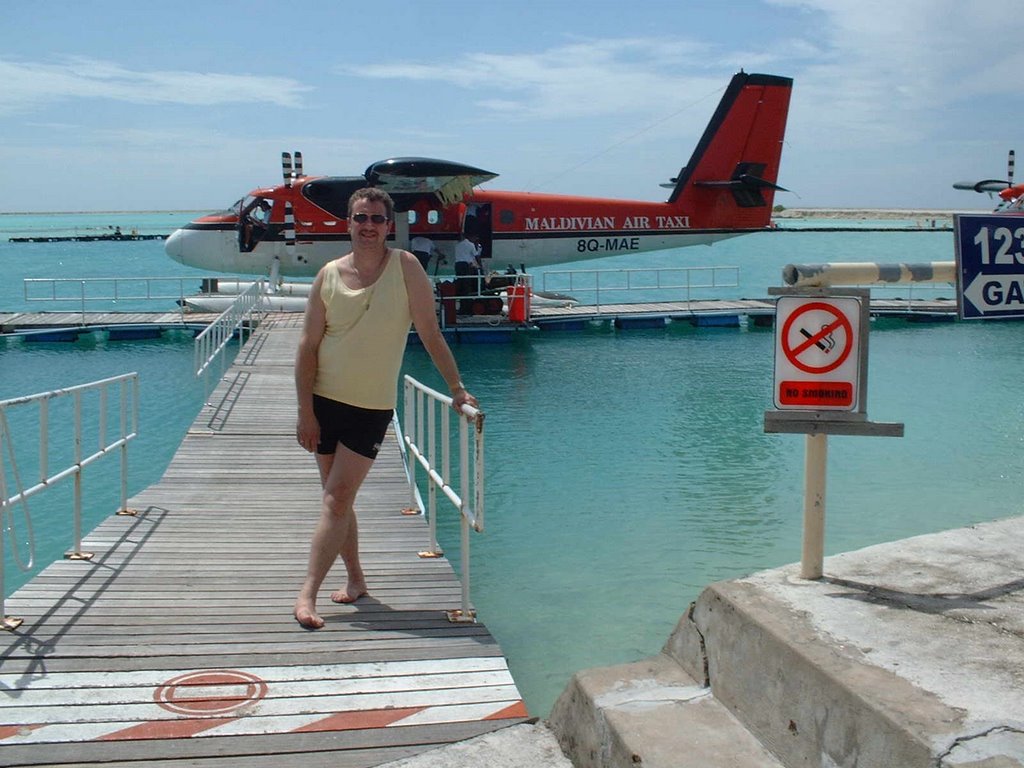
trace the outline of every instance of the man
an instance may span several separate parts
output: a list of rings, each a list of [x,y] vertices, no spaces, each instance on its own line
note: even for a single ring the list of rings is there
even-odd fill
[[[395,206],[389,194],[374,188],[358,189],[349,200],[349,230],[353,251],[323,267],[313,283],[294,365],[298,407],[296,439],[305,450],[316,453],[323,494],[321,515],[311,543],[307,574],[295,602],[294,615],[301,626],[318,630],[324,623],[315,606],[320,586],[340,553],[347,570],[347,584],[330,595],[333,602],[352,603],[368,592],[359,558],[358,535],[354,501],[384,439],[397,399],[397,382],[409,329],[412,324],[452,394],[454,408],[478,403],[461,382],[457,364],[438,327],[431,284],[418,260],[410,252],[388,248],[386,241]]]
[[[482,266],[480,260],[482,251],[477,233],[466,230],[455,248],[456,293],[460,296],[472,296],[481,294],[480,276],[482,272]],[[459,303],[459,314],[470,314],[473,300],[464,300]]]
[[[410,248],[423,267],[424,271],[428,271],[430,259],[436,256],[439,264],[441,263],[441,255],[438,251],[434,243],[431,239],[421,235],[414,236],[410,243]]]

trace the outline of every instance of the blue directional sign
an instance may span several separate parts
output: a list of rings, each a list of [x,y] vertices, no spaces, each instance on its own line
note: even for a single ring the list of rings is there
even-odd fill
[[[1024,215],[995,213],[984,215],[959,214],[954,216],[954,226],[958,284],[958,301],[961,319],[972,319],[1024,317]]]

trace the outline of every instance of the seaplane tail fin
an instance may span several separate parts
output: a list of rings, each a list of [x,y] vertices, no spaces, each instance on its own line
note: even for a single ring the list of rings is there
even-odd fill
[[[770,223],[775,191],[784,189],[777,184],[783,142],[793,79],[778,76],[740,72],[733,77],[689,162],[676,179],[669,201],[690,215],[691,225],[703,228],[745,229],[767,227]]]

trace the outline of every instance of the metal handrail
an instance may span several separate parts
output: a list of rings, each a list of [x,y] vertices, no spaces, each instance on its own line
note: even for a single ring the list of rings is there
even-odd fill
[[[23,294],[25,302],[61,302],[74,301],[80,303],[81,323],[86,325],[86,306],[87,302],[110,301],[145,301],[174,299],[177,303],[179,313],[184,323],[186,283],[195,283],[196,277],[109,277],[105,278],[24,278],[23,283]],[[75,295],[64,295],[63,290],[68,286]]]
[[[736,288],[739,284],[739,266],[711,266],[706,267],[644,268],[569,270],[545,271],[542,276],[542,290],[570,291],[573,295],[581,292],[595,294],[594,306],[600,311],[602,303],[600,294],[647,291],[684,291],[685,301],[692,301],[692,290],[696,288]],[[589,286],[580,284],[585,275],[591,279]],[[710,275],[703,281],[693,279],[702,274]],[[617,279],[620,284],[608,284],[611,279]],[[569,283],[560,282],[567,279]]]
[[[82,476],[84,468],[116,449],[120,449],[121,467],[121,502],[119,514],[127,514],[127,444],[137,436],[138,422],[138,374],[134,372],[81,385],[0,401],[0,615],[4,629],[15,629],[22,621],[7,617],[4,611],[4,531],[10,535],[15,559],[23,570],[31,569],[34,558],[34,542],[27,503],[28,499],[70,476],[74,477],[74,505],[73,509],[74,549],[64,556],[69,559],[89,560],[93,554],[81,551]],[[6,413],[14,407],[38,404],[39,481],[28,489],[23,487],[14,450],[13,436]],[[73,434],[74,460],[70,465],[49,476],[49,402],[65,397],[73,398]],[[94,391],[98,396],[98,447],[92,454],[83,458],[82,397]],[[28,562],[23,564],[18,557],[14,533],[13,506],[21,503],[25,517],[30,549]],[[114,436],[107,437],[108,390],[115,385],[119,387],[119,428]],[[17,489],[16,494],[8,495],[7,481],[8,465]]]
[[[404,379],[404,426],[401,437],[410,489],[410,506],[414,511],[427,514],[430,550],[420,553],[420,557],[440,557],[443,553],[436,538],[437,494],[438,488],[460,513],[462,609],[447,612],[449,620],[455,622],[475,622],[475,613],[470,607],[470,551],[469,528],[482,533],[484,525],[484,412],[465,404],[457,415],[452,408],[452,398],[437,391],[406,375]],[[453,488],[450,423],[452,418],[459,418],[458,467],[459,492]],[[416,464],[426,470],[428,489],[427,507],[424,511],[416,480]],[[470,424],[474,427],[474,439],[471,448],[468,434]]]
[[[251,320],[255,314],[261,316],[265,313],[264,300],[266,281],[260,281],[254,283],[240,293],[219,316],[194,338],[194,369],[196,378],[206,373],[214,359],[222,354],[227,345],[238,330],[243,344],[245,331],[253,329]],[[225,357],[221,356],[223,374]]]
[[[928,303],[934,301],[947,301],[954,304],[957,300],[955,284],[951,283],[923,283],[881,284],[859,284],[851,287],[859,287],[871,289],[872,299],[882,299],[894,302],[904,302],[908,313],[929,313]],[[923,298],[921,294],[929,294]]]

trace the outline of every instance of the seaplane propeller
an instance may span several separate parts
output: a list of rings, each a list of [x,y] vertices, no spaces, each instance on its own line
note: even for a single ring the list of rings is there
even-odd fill
[[[1007,180],[991,179],[986,179],[975,182],[965,181],[953,183],[953,187],[959,190],[963,190],[992,193],[998,193],[1010,188],[1013,186],[1013,182],[1015,163],[1015,151],[1011,149],[1008,154],[1007,171]]]
[[[294,211],[290,198],[286,198],[284,212],[283,231],[285,251],[289,261],[294,261],[295,257],[296,240]],[[300,151],[294,151],[294,162],[290,153],[282,151],[282,174],[285,187],[291,187],[296,180],[304,176],[302,155]],[[270,267],[269,280],[268,284],[271,292],[277,292],[280,285],[280,257],[275,257]]]

